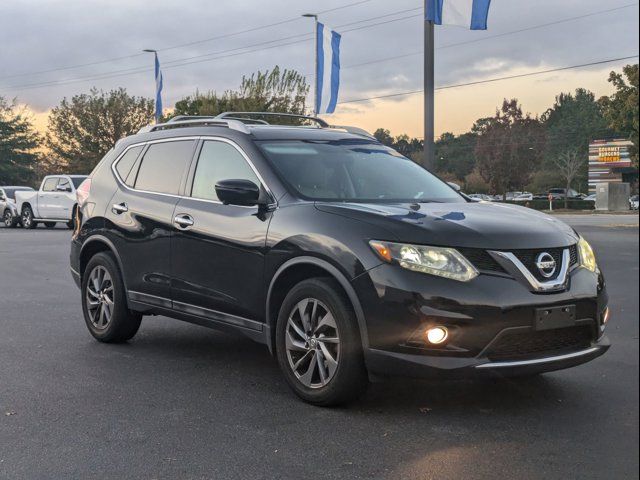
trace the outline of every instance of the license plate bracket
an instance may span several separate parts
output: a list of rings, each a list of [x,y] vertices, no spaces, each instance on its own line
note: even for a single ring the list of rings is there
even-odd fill
[[[536,330],[547,330],[573,326],[576,324],[576,309],[575,305],[564,305],[566,306],[551,307],[536,309],[535,316],[535,322],[534,326]]]

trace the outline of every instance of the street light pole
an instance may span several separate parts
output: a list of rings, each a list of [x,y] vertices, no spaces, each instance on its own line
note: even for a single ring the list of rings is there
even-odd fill
[[[315,46],[314,56],[315,70],[314,95],[313,98],[313,109],[314,115],[318,115],[318,106],[317,102],[318,96],[319,79],[318,56],[319,43],[318,34],[318,15],[316,14],[307,13],[302,15],[303,17],[308,18],[313,18],[314,22],[315,30],[314,28]]]
[[[435,57],[434,48],[434,22],[425,19],[424,32],[424,133],[424,153],[423,166],[430,170],[434,170],[435,158],[434,126],[435,118],[435,97],[434,62]]]

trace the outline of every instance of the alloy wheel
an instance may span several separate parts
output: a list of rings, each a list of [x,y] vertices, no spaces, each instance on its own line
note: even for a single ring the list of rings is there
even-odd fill
[[[285,332],[285,343],[289,365],[298,380],[306,387],[316,389],[326,386],[334,376],[337,371],[340,353],[340,339],[337,325],[332,313],[322,302],[313,298],[307,298],[298,302],[289,316]]]
[[[27,228],[29,228],[31,226],[32,222],[32,218],[31,211],[27,210],[24,212],[23,213],[22,219],[23,225]]]
[[[6,227],[11,227],[13,224],[13,219],[11,213],[8,211],[6,211],[4,215],[4,223]]]
[[[114,302],[114,286],[111,276],[105,267],[98,265],[91,271],[86,289],[86,304],[90,319],[94,327],[100,330],[106,329],[110,322],[113,314]]]

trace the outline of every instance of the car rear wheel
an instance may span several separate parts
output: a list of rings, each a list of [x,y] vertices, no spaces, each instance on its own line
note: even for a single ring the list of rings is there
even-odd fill
[[[3,215],[3,222],[6,228],[15,228],[17,225],[17,220],[12,214],[10,210],[6,210]]]
[[[33,229],[37,227],[37,223],[34,219],[33,212],[30,206],[25,206],[22,212],[21,219],[22,224],[25,229]]]
[[[105,252],[101,252],[92,257],[84,271],[82,283],[82,297],[85,322],[90,332],[99,342],[114,343],[124,342],[134,337],[140,326],[142,315],[129,310],[126,301],[126,293],[119,269],[112,255]]]
[[[297,395],[307,402],[321,406],[331,406],[349,402],[359,397],[364,391],[368,383],[357,322],[350,303],[336,282],[330,279],[318,278],[303,281],[294,287],[287,295],[280,309],[276,329],[276,346],[278,361],[288,383]]]

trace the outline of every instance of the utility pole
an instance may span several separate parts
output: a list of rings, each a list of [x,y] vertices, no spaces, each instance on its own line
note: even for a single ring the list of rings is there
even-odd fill
[[[434,22],[425,19],[424,30],[424,131],[424,153],[423,166],[429,170],[433,170],[435,166],[435,145],[434,141],[435,101],[434,59],[435,55],[434,50]]]
[[[315,49],[314,54],[315,76],[314,88],[313,103],[313,112],[316,117],[318,114],[318,107],[319,107],[317,103],[318,95],[319,80],[318,57],[319,42],[318,35],[318,14],[307,13],[302,15],[303,17],[308,18],[314,18],[314,25]]]

